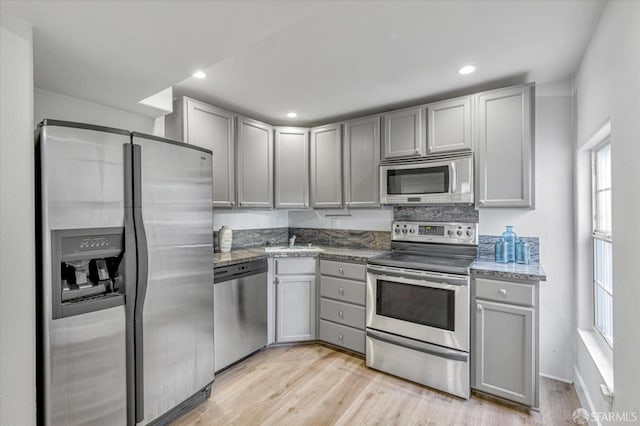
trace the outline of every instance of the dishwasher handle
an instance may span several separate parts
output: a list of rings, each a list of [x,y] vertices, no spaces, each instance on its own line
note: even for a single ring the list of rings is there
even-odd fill
[[[258,274],[267,272],[267,263],[266,259],[260,260],[222,267],[214,268],[214,283],[219,283],[242,278]]]

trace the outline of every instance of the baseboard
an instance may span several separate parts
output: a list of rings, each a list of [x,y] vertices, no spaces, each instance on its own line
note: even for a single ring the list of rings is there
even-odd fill
[[[581,407],[586,409],[590,414],[596,411],[591,398],[588,392],[582,377],[579,372],[576,365],[574,368],[574,385]],[[588,424],[593,425],[602,426],[601,422],[597,419],[591,419]]]
[[[557,381],[564,383],[570,384],[574,384],[574,380],[555,376],[543,373],[538,374],[542,377],[544,377],[552,380]]]

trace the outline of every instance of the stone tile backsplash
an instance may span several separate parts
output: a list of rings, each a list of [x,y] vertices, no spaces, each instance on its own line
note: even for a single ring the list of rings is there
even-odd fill
[[[285,227],[280,228],[251,229],[241,230],[232,229],[232,249],[244,248],[247,247],[269,245],[284,245],[288,244],[289,232],[289,228]],[[214,251],[219,253],[218,231],[214,231]]]
[[[289,227],[289,236],[296,235],[296,244],[304,245],[310,243],[317,245],[328,245],[338,247],[367,248],[373,250],[390,250],[391,238],[390,231],[370,231],[354,230],[334,229],[300,228]]]
[[[370,231],[335,229],[297,228],[282,228],[269,228],[261,229],[233,230],[232,249],[261,246],[288,245],[288,241],[291,236],[296,235],[296,245],[305,245],[311,243],[315,245],[327,245],[338,247],[367,248],[373,250],[390,250],[390,231]],[[219,253],[218,231],[214,231],[214,251]]]
[[[394,206],[394,220],[399,221],[418,221],[441,222],[479,223],[479,212],[473,206],[459,205],[438,205],[436,206]]]

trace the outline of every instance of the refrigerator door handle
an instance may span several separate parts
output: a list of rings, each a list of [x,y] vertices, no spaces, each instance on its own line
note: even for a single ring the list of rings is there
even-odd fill
[[[133,218],[135,226],[137,245],[137,288],[135,304],[135,328],[134,332],[135,340],[135,411],[136,423],[141,422],[144,418],[144,368],[143,361],[144,357],[143,342],[143,308],[146,295],[148,280],[148,248],[142,213],[141,157],[142,153],[140,145],[133,144]]]
[[[136,241],[133,207],[133,156],[131,143],[123,144],[124,180],[124,260],[125,296],[126,338],[126,366],[127,378],[126,382],[127,392],[127,425],[131,426],[135,425],[135,398],[136,392],[135,369],[135,317],[137,278],[137,264]]]

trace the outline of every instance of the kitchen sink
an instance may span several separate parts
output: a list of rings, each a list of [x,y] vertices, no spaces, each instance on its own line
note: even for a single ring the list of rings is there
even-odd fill
[[[269,253],[272,252],[318,252],[323,251],[321,248],[310,245],[302,246],[304,245],[295,245],[291,247],[289,246],[281,246],[265,247],[265,252]]]

